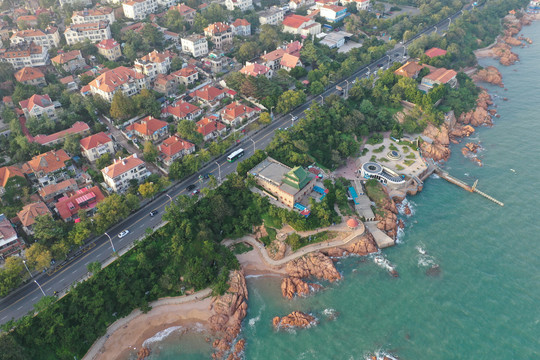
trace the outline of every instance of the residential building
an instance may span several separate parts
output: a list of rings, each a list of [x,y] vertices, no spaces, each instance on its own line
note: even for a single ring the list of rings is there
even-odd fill
[[[44,66],[49,63],[49,55],[46,47],[38,45],[32,42],[30,43],[22,43],[16,46],[12,46],[8,49],[0,49],[0,61],[11,63],[15,69],[20,69],[24,67],[31,67]]]
[[[59,68],[60,68],[67,72],[73,72],[79,69],[83,68],[87,65],[84,59],[80,50],[74,50],[64,53],[60,53],[55,57],[51,59],[52,64]]]
[[[185,21],[191,25],[193,25],[194,18],[196,13],[196,10],[188,6],[183,3],[179,4],[175,5],[177,6],[172,6],[168,9],[178,11]]]
[[[17,216],[19,219],[26,234],[30,235],[34,234],[33,226],[38,216],[52,215],[52,214],[44,202],[39,201],[24,206],[21,211],[18,212]]]
[[[12,109],[14,108],[14,104],[11,96],[4,96],[2,99],[3,104],[4,106]]]
[[[32,29],[16,31],[10,38],[10,45],[18,45],[24,43],[28,43],[32,42],[37,45],[42,46],[47,48],[58,47],[60,43],[60,35],[57,27],[47,27],[44,31],[37,29]]]
[[[76,180],[71,178],[65,180],[58,183],[48,185],[41,188],[38,190],[40,196],[44,202],[48,203],[52,201],[57,197],[59,198],[66,195],[78,190],[78,186]]]
[[[110,102],[111,102],[116,91],[120,90],[127,96],[131,96],[137,94],[141,90],[149,87],[148,79],[142,74],[137,72],[133,69],[122,66],[105,72],[89,83],[91,93],[94,95],[98,95]]]
[[[251,34],[251,25],[247,20],[243,19],[236,19],[231,25],[231,27],[233,35],[242,36],[250,36]]]
[[[431,48],[425,52],[425,56],[426,55],[431,58],[433,58],[439,56],[443,56],[447,54],[447,51],[439,48],[433,47],[435,48]]]
[[[106,153],[109,153],[113,158],[115,153],[115,149],[114,144],[112,140],[108,135],[103,132],[100,132],[95,134],[91,135],[80,140],[81,151],[82,155],[86,157],[90,162],[93,162]]]
[[[253,175],[258,185],[274,196],[280,202],[292,209],[295,205],[303,202],[307,205],[308,201],[304,199],[312,192],[315,185],[316,179],[315,175],[300,167],[291,168],[269,157],[268,157],[248,172],[248,174]]]
[[[282,58],[285,53],[285,49],[279,48],[277,49],[267,53],[263,54],[260,58],[263,62],[264,65],[275,71],[279,70],[281,61]],[[247,62],[246,65],[252,64],[251,63],[251,62]]]
[[[168,123],[164,121],[155,118],[151,116],[148,116],[126,127],[126,133],[129,135],[134,135],[146,141],[154,141],[158,140],[168,134]]]
[[[298,9],[300,7],[308,7],[316,3],[315,2],[314,0],[290,0],[288,5],[289,5],[290,10],[294,11]]]
[[[64,180],[64,173],[71,160],[70,156],[62,149],[58,150],[54,150],[35,156],[29,161],[23,164],[22,169],[24,173],[28,176],[30,180],[37,180],[41,186],[44,186]]]
[[[264,65],[256,63],[252,63],[243,67],[239,72],[243,74],[255,77],[260,76],[265,76],[270,79],[273,75],[273,70],[270,68]]]
[[[33,142],[39,143],[40,145],[47,146],[53,146],[57,144],[63,143],[65,139],[68,135],[77,135],[84,136],[90,133],[90,128],[86,122],[78,121],[73,124],[70,128],[48,135],[37,135],[33,137]]]
[[[103,21],[107,21],[111,24],[113,24],[115,20],[115,16],[114,11],[111,7],[100,7],[92,9],[86,9],[79,11],[74,11],[71,20],[73,24],[91,23],[96,22]]]
[[[153,83],[153,90],[168,96],[175,94],[178,90],[178,84],[175,77],[172,75],[158,74]]]
[[[320,42],[320,44],[325,45],[332,49],[333,48],[339,48],[344,45],[348,37],[349,39],[353,34],[342,31],[335,31],[327,34],[326,35]]]
[[[134,63],[134,70],[144,75],[151,81],[152,81],[156,78],[158,74],[167,74],[170,68],[172,58],[173,54],[167,50],[163,54],[155,50],[150,53],[146,55],[139,59],[136,59]]]
[[[193,120],[202,114],[202,110],[198,107],[192,104],[183,101],[179,101],[173,105],[165,107],[161,112],[161,116],[164,117],[172,116],[177,121],[182,119]]]
[[[197,58],[208,54],[208,43],[207,38],[203,36],[198,34],[193,34],[181,39],[182,51],[190,54],[194,57]]]
[[[92,187],[89,186],[78,190],[72,196],[59,199],[55,205],[55,210],[64,222],[76,221],[79,217],[79,211],[85,211],[87,215],[91,215],[95,212],[97,204],[102,201],[105,197],[97,185]]]
[[[0,195],[3,195],[5,192],[5,188],[7,184],[8,180],[16,176],[18,176],[24,179],[25,179],[24,175],[22,171],[22,170],[15,166],[5,166],[0,168]]]
[[[312,19],[308,17],[293,14],[285,17],[282,23],[283,25],[283,31],[286,32],[299,35],[306,37],[319,34],[321,31],[321,24],[316,22]]]
[[[281,68],[287,70],[285,71],[289,71],[298,66],[298,67],[302,67],[303,66],[300,60],[300,57],[298,56],[291,55],[287,53],[285,53],[281,59],[280,64]]]
[[[397,75],[398,75],[410,78],[416,79],[421,70],[426,66],[424,65],[420,65],[418,62],[414,61],[408,61],[402,66],[393,72]]]
[[[23,15],[18,17],[17,17],[16,21],[17,25],[21,28],[20,24],[23,24],[22,28],[32,28],[37,27],[38,23],[38,17],[35,15]]]
[[[231,60],[222,53],[217,51],[213,51],[208,54],[209,55],[201,60],[205,68],[215,74],[222,72],[228,69]]]
[[[338,5],[339,1],[340,0],[315,0],[315,4],[314,9],[320,9],[325,6],[332,5]]]
[[[98,49],[98,53],[106,58],[111,61],[115,61],[122,56],[121,48],[120,44],[113,39],[105,39],[96,44],[96,46]]]
[[[15,229],[9,220],[4,214],[0,214],[0,258],[4,259],[24,249],[23,241],[19,238]]]
[[[191,153],[195,152],[195,145],[190,142],[183,139],[177,135],[172,135],[161,143],[158,147],[159,155],[163,162],[166,166],[170,166],[173,162],[173,161]]]
[[[41,86],[46,86],[47,84],[44,73],[37,68],[28,67],[24,67],[13,75],[18,82],[28,85]]]
[[[171,75],[175,77],[177,82],[180,83],[184,84],[186,87],[190,85],[195,83],[199,78],[199,73],[197,69],[193,66],[187,66],[183,68],[172,73]]]
[[[77,82],[73,76],[74,75],[69,75],[60,79],[59,80],[60,83],[66,86],[66,90],[69,91],[75,91],[78,89],[78,85]]]
[[[232,30],[230,26],[224,23],[220,22],[216,22],[216,23],[209,25],[204,31],[205,36],[209,37],[214,45],[215,48],[220,49],[224,48],[232,44],[233,37]]]
[[[208,141],[216,138],[222,135],[226,132],[226,126],[220,122],[216,116],[209,116],[211,117],[206,117],[202,119],[196,123],[197,127],[197,131],[203,136],[203,141]]]
[[[213,108],[218,105],[220,100],[224,98],[225,94],[225,91],[210,85],[207,85],[202,88],[190,93],[190,95],[193,99],[198,100]]]
[[[122,5],[124,13],[124,16],[131,19],[140,20],[144,19],[148,15],[157,11],[158,5],[157,0],[131,0],[123,3]]]
[[[357,10],[363,10],[365,11],[369,9],[370,3],[371,0],[341,0],[341,4],[345,6],[350,3],[356,3]]]
[[[85,39],[87,39],[94,43],[100,42],[102,40],[111,38],[111,33],[110,26],[108,21],[100,21],[98,22],[77,24],[73,24],[67,27],[64,33],[65,38],[68,45],[72,45],[80,42],[84,42]]]
[[[281,24],[284,18],[285,12],[282,8],[275,6],[273,6],[268,9],[260,12],[259,13],[259,20],[261,25],[267,24],[270,25],[274,25],[276,26]]]
[[[19,102],[19,104],[24,113],[24,115],[27,120],[31,117],[41,118],[45,114],[50,118],[56,120],[57,117],[54,103],[52,101],[48,95],[38,95],[36,94],[27,99]]]
[[[114,192],[124,192],[130,187],[130,180],[136,180],[140,182],[147,178],[150,174],[146,167],[144,161],[138,158],[136,153],[125,158],[115,160],[114,163],[101,170],[105,182]]]
[[[173,41],[175,45],[179,44],[180,34],[171,31],[165,30],[163,32],[165,42],[166,41],[171,40]]]
[[[260,110],[256,108],[252,108],[248,106],[242,104],[237,101],[227,105],[224,109],[221,110],[221,118],[224,123],[232,127],[236,127],[242,124],[242,122],[251,120],[260,114]]]
[[[331,22],[338,22],[344,20],[347,16],[351,15],[347,12],[347,8],[342,6],[334,5],[325,5],[320,8],[320,15],[328,21]]]
[[[225,0],[225,5],[227,9],[231,11],[235,9],[236,8],[242,10],[240,11],[245,11],[249,10],[253,8],[253,1],[251,0]]]
[[[456,80],[457,73],[456,71],[443,68],[438,68],[422,78],[421,84],[419,85],[419,89],[423,91],[428,92],[437,85],[443,84],[447,84],[451,87],[455,87],[457,84],[457,78]]]

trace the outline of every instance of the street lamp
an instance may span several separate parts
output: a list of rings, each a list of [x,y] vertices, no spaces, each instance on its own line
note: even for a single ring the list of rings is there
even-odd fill
[[[172,204],[173,199],[172,198],[169,194],[165,194],[169,199]]]
[[[344,98],[347,99],[348,95],[348,91],[349,83],[348,79],[345,80],[347,85],[346,86],[344,94]]]
[[[255,141],[251,138],[248,139],[253,143],[253,148],[254,154],[256,150]]]
[[[116,252],[114,245],[112,241],[112,239],[108,233],[107,232],[103,233],[108,237],[111,244],[111,248],[112,246],[113,253],[117,253]]]
[[[215,162],[218,166],[218,183],[222,184],[221,183],[221,174],[220,165],[221,167],[220,162],[219,164],[216,160]]]
[[[291,113],[292,114],[288,114],[291,116],[291,127],[295,126],[294,125],[295,116]]]
[[[30,275],[33,280],[33,276],[28,267],[26,263],[26,260],[23,260],[23,263],[26,269]],[[46,295],[44,291],[40,285],[37,281],[37,280],[34,279],[34,281],[39,288],[43,294],[43,296],[47,296]]]
[[[322,94],[318,95],[320,96],[322,100],[321,101],[321,105],[324,105],[324,96],[323,98]]]
[[[450,27],[452,18],[450,17],[448,18],[449,22],[448,27]]]

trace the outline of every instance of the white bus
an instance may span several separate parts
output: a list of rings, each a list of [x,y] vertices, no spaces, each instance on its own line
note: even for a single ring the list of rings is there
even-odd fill
[[[238,149],[230,154],[227,158],[227,159],[229,162],[233,162],[237,159],[243,156],[244,154],[244,149]]]

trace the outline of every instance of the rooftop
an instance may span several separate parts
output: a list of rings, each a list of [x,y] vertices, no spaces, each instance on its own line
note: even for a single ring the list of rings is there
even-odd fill
[[[23,226],[27,227],[33,225],[35,222],[35,218],[39,216],[48,215],[46,214],[52,215],[45,203],[38,201],[39,202],[32,203],[25,206],[23,208],[17,215],[21,222]]]
[[[37,135],[33,137],[33,141],[42,145],[46,145],[59,139],[65,137],[70,134],[78,134],[90,131],[90,127],[85,122],[79,121],[73,124],[70,128],[48,135]]]
[[[63,64],[68,63],[68,62],[78,58],[82,58],[82,55],[80,50],[74,50],[63,53],[62,53],[51,59],[52,62],[58,64]]]
[[[425,54],[426,55],[431,58],[439,56],[443,56],[446,55],[447,51],[439,48],[434,47],[426,51]]]
[[[123,159],[115,159],[114,163],[108,166],[101,170],[103,174],[107,175],[108,177],[113,178],[123,174],[128,171],[135,168],[140,165],[144,165],[144,161],[138,158],[136,153]]]
[[[0,168],[0,187],[5,187],[9,179],[15,176],[19,176],[23,178],[24,178],[24,175],[21,169],[15,166],[5,166]]]
[[[34,94],[28,99],[19,102],[20,105],[22,109],[26,109],[30,111],[35,107],[33,106],[38,106],[43,108],[45,107],[54,106],[49,96],[50,95],[42,95]]]
[[[56,151],[52,150],[42,154],[35,156],[29,161],[24,164],[22,168],[24,173],[28,174],[37,172],[42,171],[47,174],[56,171],[65,167],[65,163],[71,159],[63,149],[61,149]]]
[[[40,189],[39,192],[40,196],[44,198],[52,194],[57,193],[62,190],[67,189],[71,187],[76,187],[76,181],[73,179],[68,179],[61,182],[53,184],[48,185]]]
[[[140,134],[149,136],[153,134],[157,131],[163,128],[168,126],[167,122],[157,119],[151,116],[147,116],[141,120],[132,124],[127,126],[126,129],[128,131],[134,131]]]
[[[112,141],[110,137],[106,134],[104,132],[100,132],[93,135],[91,135],[80,140],[80,144],[83,149],[88,150],[92,149],[96,147],[107,143]]]
[[[37,68],[28,67],[24,67],[15,73],[15,79],[20,82],[22,82],[34,80],[40,78],[44,78],[45,76],[42,71]]]
[[[64,197],[60,199],[55,205],[56,208],[61,218],[65,220],[66,219],[71,218],[75,215],[82,209],[90,209],[95,207],[101,201],[105,198],[98,186],[79,189],[74,195],[70,197]]]

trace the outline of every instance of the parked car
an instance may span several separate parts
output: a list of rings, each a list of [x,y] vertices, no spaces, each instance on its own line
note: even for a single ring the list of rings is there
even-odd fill
[[[190,184],[192,185],[187,186],[186,190],[189,191],[191,191],[195,189],[196,187],[196,185],[194,184]]]
[[[154,216],[159,212],[157,210],[153,210],[148,214],[152,217]]]
[[[129,230],[125,229],[127,230],[124,230],[118,234],[118,237],[121,238],[125,237],[129,232]]]
[[[197,189],[193,191],[192,194],[193,196],[194,194],[194,196],[199,194],[201,192]]]
[[[210,175],[210,173],[206,173],[203,177],[205,179],[209,179]]]

